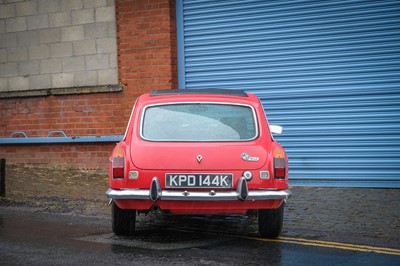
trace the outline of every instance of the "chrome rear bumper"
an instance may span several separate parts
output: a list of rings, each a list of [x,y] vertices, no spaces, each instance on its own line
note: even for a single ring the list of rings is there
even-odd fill
[[[122,199],[151,200],[155,201],[158,200],[171,200],[194,201],[222,201],[245,200],[283,200],[288,199],[291,195],[290,190],[248,190],[247,183],[243,176],[239,181],[236,191],[216,191],[212,190],[208,192],[179,191],[173,190],[162,190],[157,178],[153,178],[150,189],[126,189],[120,190],[108,189],[106,193],[107,197],[111,199]]]

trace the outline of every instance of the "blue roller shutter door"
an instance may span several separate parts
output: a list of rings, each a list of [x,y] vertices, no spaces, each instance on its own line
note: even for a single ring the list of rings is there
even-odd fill
[[[180,88],[218,88],[241,89],[257,94],[261,99],[271,124],[284,125],[284,134],[276,138],[285,146],[289,154],[291,185],[312,185],[400,187],[400,1],[184,1],[177,1],[177,16]]]

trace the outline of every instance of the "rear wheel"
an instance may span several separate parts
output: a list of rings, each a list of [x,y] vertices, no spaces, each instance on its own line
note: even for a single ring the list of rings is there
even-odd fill
[[[279,208],[275,209],[267,209],[259,210],[258,213],[259,232],[262,237],[271,238],[278,238],[282,230],[283,225],[284,205],[283,203]]]
[[[130,210],[120,209],[113,201],[112,206],[112,228],[115,235],[122,236],[131,236],[134,234],[135,228],[136,214],[136,210]]]

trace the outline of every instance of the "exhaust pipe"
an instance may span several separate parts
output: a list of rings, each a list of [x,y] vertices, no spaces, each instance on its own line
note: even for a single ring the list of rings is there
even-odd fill
[[[153,205],[151,208],[151,212],[159,213],[161,211],[158,205]]]

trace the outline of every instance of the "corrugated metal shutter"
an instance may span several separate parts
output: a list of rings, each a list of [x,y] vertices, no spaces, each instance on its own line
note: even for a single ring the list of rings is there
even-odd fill
[[[350,186],[400,187],[400,1],[203,1],[177,0],[179,70],[180,88],[220,88],[243,89],[258,95],[264,104],[270,123],[284,126],[284,134],[276,138],[285,146],[289,155],[291,184]]]

